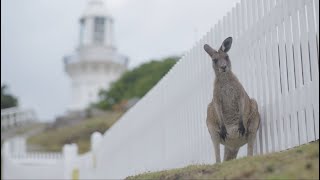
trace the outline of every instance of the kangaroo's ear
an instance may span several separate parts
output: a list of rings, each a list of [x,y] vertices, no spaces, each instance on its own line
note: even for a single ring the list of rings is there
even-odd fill
[[[225,52],[225,53],[229,51],[231,47],[232,43],[232,37],[229,37],[225,39],[222,44],[219,50],[220,51]]]
[[[207,44],[204,45],[204,50],[208,53],[211,58],[217,51],[215,50]]]

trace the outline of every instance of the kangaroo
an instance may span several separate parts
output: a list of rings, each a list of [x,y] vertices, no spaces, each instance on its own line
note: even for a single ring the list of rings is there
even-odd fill
[[[213,144],[215,152],[216,162],[221,163],[220,152],[220,144],[224,144],[224,162],[236,158],[240,147],[247,143],[248,144],[247,155],[252,157],[254,143],[256,138],[256,134],[260,124],[260,115],[258,111],[258,106],[256,100],[250,98],[236,76],[233,73],[231,69],[231,62],[227,53],[230,50],[232,42],[232,37],[228,37],[223,42],[218,51],[212,48],[207,44],[204,45],[204,49],[212,59],[212,66],[216,75],[214,82],[213,99],[209,104],[207,110],[207,117],[206,122]]]

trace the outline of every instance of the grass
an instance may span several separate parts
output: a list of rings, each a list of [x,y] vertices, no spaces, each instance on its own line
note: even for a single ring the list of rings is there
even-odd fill
[[[246,157],[213,165],[193,165],[183,168],[151,173],[147,173],[129,177],[126,179],[153,179],[166,180],[189,179],[319,179],[319,141],[314,142],[284,151],[265,155],[260,155],[252,157]]]
[[[18,135],[25,135],[33,131],[35,131],[40,130],[46,126],[46,124],[42,122],[31,122],[22,126],[13,128],[9,130],[7,130],[3,132],[0,133],[2,134],[1,141],[1,145],[5,139],[8,139]]]
[[[31,136],[27,140],[28,145],[34,146],[43,151],[61,152],[62,148],[64,144],[72,143],[76,143],[78,146],[78,150],[80,154],[84,153],[90,150],[90,142],[91,134],[96,131],[103,133],[109,128],[110,128],[115,121],[123,114],[119,112],[111,112],[107,115],[102,117],[97,117],[91,118],[74,125],[64,127],[48,129],[42,133]]]
[[[38,123],[32,123],[22,127],[16,130],[15,134],[18,135],[22,135],[31,131],[39,128],[43,128],[45,125],[45,123],[40,123],[40,122]]]

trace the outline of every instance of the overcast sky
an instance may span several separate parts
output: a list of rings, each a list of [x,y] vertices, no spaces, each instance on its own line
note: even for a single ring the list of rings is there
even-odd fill
[[[64,71],[62,57],[67,54],[72,53],[78,45],[79,29],[78,19],[86,6],[88,0],[1,0],[1,84],[6,83],[10,88],[10,92],[17,96],[21,107],[34,109],[40,119],[44,121],[51,120],[65,112],[70,99],[70,80]],[[203,35],[240,0],[105,0],[107,6],[115,21],[115,40],[119,52],[126,55],[130,58],[129,68],[134,67],[151,59],[156,59],[171,55],[180,55],[190,49],[194,43]]]

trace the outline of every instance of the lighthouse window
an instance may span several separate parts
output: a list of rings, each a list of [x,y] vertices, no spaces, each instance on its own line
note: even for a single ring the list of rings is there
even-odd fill
[[[82,19],[80,21],[80,43],[82,46],[84,39],[84,35],[85,21],[86,20]]]
[[[94,42],[97,43],[102,44],[104,41],[105,23],[105,18],[101,17],[96,17],[94,20]]]

